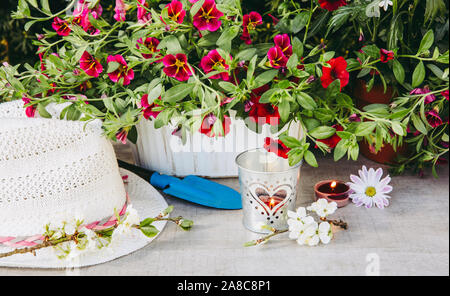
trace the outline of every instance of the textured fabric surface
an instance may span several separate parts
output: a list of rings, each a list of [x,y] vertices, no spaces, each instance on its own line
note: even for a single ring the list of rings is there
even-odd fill
[[[28,236],[43,232],[43,226],[49,223],[59,223],[79,218],[88,221],[97,221],[113,214],[115,209],[120,209],[126,201],[126,195],[112,146],[107,139],[101,136],[101,129],[95,125],[87,125],[82,122],[77,122],[43,119],[0,119],[0,236]]]
[[[23,254],[1,259],[0,260],[0,267],[42,268],[64,268],[83,267],[95,265],[111,261],[136,251],[146,246],[158,236],[149,239],[138,230],[134,230],[126,235],[122,236],[108,248],[84,253],[79,257],[71,261],[61,260],[56,257],[53,248],[49,248],[37,251],[37,257],[30,254]],[[141,218],[154,217],[161,213],[168,205],[163,197],[148,183],[134,174],[125,170],[121,170],[122,175],[129,175],[128,182],[126,189],[130,197],[130,202],[135,210],[137,210]],[[161,232],[167,223],[166,221],[160,221],[153,224]],[[10,248],[0,246],[0,253],[9,252]]]

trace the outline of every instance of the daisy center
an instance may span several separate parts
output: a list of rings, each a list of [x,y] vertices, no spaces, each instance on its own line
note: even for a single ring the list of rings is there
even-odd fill
[[[365,193],[366,195],[370,197],[374,197],[376,195],[376,191],[375,187],[374,187],[370,186],[372,187],[367,187]]]

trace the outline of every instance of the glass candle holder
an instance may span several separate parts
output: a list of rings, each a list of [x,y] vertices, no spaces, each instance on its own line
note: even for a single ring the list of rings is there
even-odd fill
[[[259,233],[270,233],[270,230],[263,228],[266,226],[280,230],[284,230],[288,228],[287,221],[287,214],[288,210],[295,211],[296,200],[300,174],[301,163],[294,166],[290,166],[288,160],[280,157],[264,149],[255,149],[244,152],[237,156],[236,161],[239,168],[239,177],[242,200],[244,219],[243,217],[244,226],[251,231]]]

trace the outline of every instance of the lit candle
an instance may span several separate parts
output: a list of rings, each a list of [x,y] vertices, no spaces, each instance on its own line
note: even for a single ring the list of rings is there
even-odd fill
[[[339,207],[343,207],[350,203],[350,199],[349,196],[350,192],[350,188],[345,182],[333,180],[326,180],[320,182],[315,185],[315,192],[316,200],[321,199],[326,199],[330,202],[336,202]]]
[[[272,198],[270,202],[269,206],[271,210],[274,208],[275,204],[275,200]]]

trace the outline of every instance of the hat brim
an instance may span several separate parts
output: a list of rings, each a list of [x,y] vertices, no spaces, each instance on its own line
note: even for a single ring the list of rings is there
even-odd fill
[[[91,266],[108,262],[132,253],[146,246],[154,240],[157,236],[150,238],[146,237],[138,230],[134,229],[128,234],[122,236],[118,239],[114,241],[110,247],[93,251],[87,251],[71,261],[58,259],[53,248],[48,248],[36,251],[36,256],[30,253],[26,254],[19,254],[6,258],[0,259],[0,267],[10,267],[51,269],[75,268]],[[161,194],[147,182],[133,173],[126,170],[121,169],[121,175],[128,175],[127,191],[129,195],[132,206],[137,210],[141,218],[155,217],[169,206]],[[166,221],[160,221],[153,224],[161,233],[167,223]],[[11,248],[0,246],[0,253],[10,252]]]

